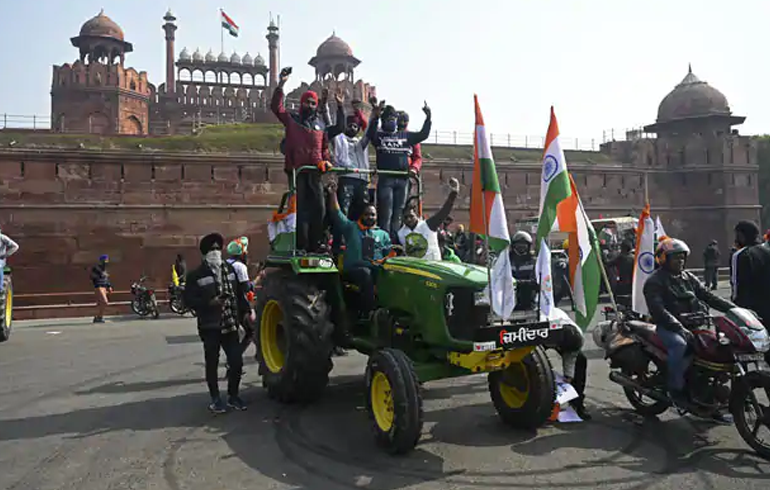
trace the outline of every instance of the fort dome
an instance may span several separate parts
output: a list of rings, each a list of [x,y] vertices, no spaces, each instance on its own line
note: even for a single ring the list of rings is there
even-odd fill
[[[111,19],[105,15],[103,9],[98,15],[90,19],[83,24],[80,30],[80,36],[113,38],[124,42],[124,33],[121,27]]]
[[[316,55],[318,57],[326,57],[330,56],[341,57],[354,56],[351,47],[334,33],[318,47]]]
[[[731,111],[727,99],[721,92],[693,74],[690,66],[686,76],[661,102],[658,109],[657,123],[664,123],[684,119],[697,118],[713,116],[731,116]]]

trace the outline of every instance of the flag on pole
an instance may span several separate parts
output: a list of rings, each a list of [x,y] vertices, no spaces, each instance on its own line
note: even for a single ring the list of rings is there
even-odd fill
[[[537,237],[539,247],[551,232],[560,231],[568,234],[569,275],[575,304],[577,311],[576,320],[581,329],[585,330],[592,320],[598,304],[602,271],[601,256],[595,231],[586,214],[573,179],[567,169],[565,156],[560,144],[558,124],[552,107],[551,116],[547,135],[543,160],[539,217]]]
[[[551,252],[544,238],[540,245],[536,265],[536,276],[540,285],[539,300],[540,311],[545,318],[549,318],[554,307],[553,286],[551,263]]]
[[[239,28],[237,24],[222,10],[220,10],[221,14],[221,23],[222,27],[228,31],[230,35],[234,37],[238,37],[239,33]]]
[[[654,228],[654,233],[655,237],[659,240],[664,237],[668,237],[663,226],[659,216],[656,216],[656,218]]]
[[[643,293],[644,284],[655,269],[654,245],[655,239],[655,225],[650,214],[650,206],[647,202],[642,212],[637,230],[637,235],[632,288],[632,307],[633,311],[645,315],[650,314]]]
[[[493,313],[503,319],[509,319],[515,305],[515,292],[509,254],[510,236],[498,178],[490,144],[476,95],[474,95],[475,113],[474,166],[471,193],[470,216],[470,232],[486,237],[487,244],[488,268],[491,261],[490,283],[487,290]]]

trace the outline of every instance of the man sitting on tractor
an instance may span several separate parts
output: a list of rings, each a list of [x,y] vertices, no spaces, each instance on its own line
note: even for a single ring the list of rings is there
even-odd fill
[[[426,219],[418,217],[418,209],[413,206],[406,208],[403,215],[403,225],[398,232],[399,243],[404,247],[406,256],[416,257],[428,260],[442,261],[442,251],[439,243],[438,232],[439,228],[451,211],[459,191],[459,183],[457,179],[453,178],[449,181],[450,193],[441,209],[434,215]]]
[[[337,183],[332,180],[327,186],[329,204],[333,226],[340,230],[345,240],[346,246],[343,261],[343,276],[349,281],[358,287],[361,295],[361,306],[359,310],[363,315],[367,315],[375,309],[375,281],[378,268],[376,264],[392,252],[392,246],[389,234],[377,226],[377,208],[371,204],[367,204],[364,208],[359,219],[355,222],[347,218],[340,208],[336,195]]]

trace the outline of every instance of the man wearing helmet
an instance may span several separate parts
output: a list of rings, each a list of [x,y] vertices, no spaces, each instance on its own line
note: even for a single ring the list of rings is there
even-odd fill
[[[693,340],[693,333],[681,322],[681,315],[687,313],[695,313],[704,309],[703,303],[723,313],[736,306],[732,303],[717,296],[710,291],[692,274],[684,270],[686,260],[691,251],[683,240],[669,238],[660,242],[656,251],[656,259],[661,266],[650,275],[644,286],[643,293],[651,316],[657,327],[657,334],[667,349],[668,377],[668,389],[672,402],[680,409],[689,410],[691,405],[684,391],[685,375],[689,361],[685,359],[685,353],[689,342]],[[722,418],[718,413],[713,416],[718,420]]]

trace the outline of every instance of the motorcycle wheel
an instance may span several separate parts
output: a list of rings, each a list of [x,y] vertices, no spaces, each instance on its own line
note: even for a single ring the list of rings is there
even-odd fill
[[[637,413],[645,417],[653,417],[661,414],[669,408],[670,404],[647,397],[630,387],[623,387],[624,394]],[[643,385],[653,384],[645,381],[655,376],[663,376],[663,381],[665,384],[665,366],[663,362],[656,358],[650,358],[647,371],[642,379],[635,373],[633,373],[626,369],[622,369],[623,373]],[[655,371],[650,372],[650,364],[654,366]]]
[[[736,428],[743,439],[758,455],[766,459],[770,459],[770,373],[763,371],[752,371],[747,374],[737,381],[732,388],[730,407]],[[761,440],[758,435],[763,425],[767,430],[768,440]],[[765,403],[761,403],[755,394],[755,390],[761,391],[764,396],[758,397],[769,400]],[[747,417],[750,413],[754,417]]]
[[[144,302],[137,298],[134,298],[131,302],[131,308],[134,313],[141,317],[145,317],[149,313]]]
[[[185,312],[182,303],[181,298],[176,297],[172,297],[169,301],[169,307],[172,312],[183,316]]]
[[[150,308],[152,315],[154,319],[158,319],[160,315],[159,309],[158,306],[157,301],[154,295],[153,295],[150,300]]]

